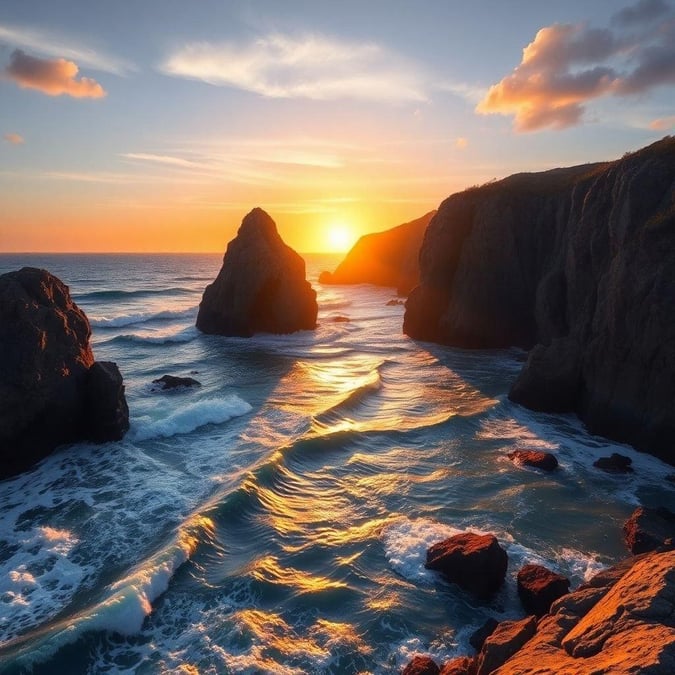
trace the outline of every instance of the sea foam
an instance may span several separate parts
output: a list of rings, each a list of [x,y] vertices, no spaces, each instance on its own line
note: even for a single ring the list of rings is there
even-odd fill
[[[155,312],[141,312],[130,314],[123,314],[110,317],[100,316],[94,316],[88,317],[91,327],[112,328],[123,327],[151,321],[177,319],[185,318],[192,315],[196,315],[197,306],[181,310],[163,310]]]

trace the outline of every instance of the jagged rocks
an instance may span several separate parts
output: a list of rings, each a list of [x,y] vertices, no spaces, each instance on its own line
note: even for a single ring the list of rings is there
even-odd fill
[[[639,554],[671,546],[675,543],[675,514],[665,507],[653,508],[638,507],[623,526],[624,539],[631,553]]]
[[[507,555],[493,535],[480,535],[469,531],[453,536],[428,548],[425,567],[439,572],[449,581],[458,585],[482,600],[487,600],[500,588],[505,578],[508,560]]]
[[[439,675],[440,671],[439,667],[429,656],[417,655],[413,657],[413,658],[402,671],[401,675]]]
[[[120,439],[128,428],[128,413],[121,376],[114,363],[96,363],[89,343],[90,325],[84,313],[72,300],[67,286],[47,271],[27,267],[0,276],[0,476],[5,477],[24,470],[47,455],[59,444],[84,440],[104,441]]]
[[[592,465],[608,473],[617,473],[615,474],[629,473],[633,473],[631,458],[617,453],[612,453],[612,455],[608,457],[602,457],[596,460]]]
[[[502,621],[485,641],[476,660],[476,675],[489,675],[502,665],[521,648],[529,640],[535,635],[537,622],[535,616],[530,616],[518,621]]]
[[[517,576],[517,590],[522,603],[526,611],[538,617],[542,616],[548,612],[552,603],[556,600],[569,592],[570,582],[566,577],[551,571],[541,565],[529,564],[520,569]]]
[[[236,237],[228,245],[221,269],[215,281],[205,289],[196,321],[197,328],[204,333],[248,337],[258,332],[285,333],[315,329],[318,309],[315,292],[305,278],[305,264],[303,259],[282,241],[274,222],[266,212],[256,207],[243,220]]]

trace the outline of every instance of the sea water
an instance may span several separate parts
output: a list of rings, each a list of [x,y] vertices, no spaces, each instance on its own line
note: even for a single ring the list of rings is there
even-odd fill
[[[220,255],[0,255],[0,274],[27,265],[44,267],[62,279],[90,319],[95,358],[116,361],[124,377],[132,427],[120,443],[67,445],[21,476],[0,482],[0,673],[395,673],[417,652],[442,660],[471,652],[467,637],[488,618],[522,617],[514,577],[522,564],[536,561],[569,576],[574,586],[625,556],[621,526],[637,504],[675,506],[675,487],[665,478],[671,468],[654,458],[587,433],[575,416],[536,414],[511,403],[506,394],[526,355],[519,350],[466,351],[413,341],[401,333],[403,310],[391,290],[367,286],[321,286],[317,275],[339,262],[335,256],[307,256],[308,277],[319,295],[318,329],[284,336],[260,335],[247,339],[203,335],[193,326],[203,290],[219,271]],[[494,533],[510,555],[506,586],[484,606],[424,568],[425,550],[436,541],[463,530]],[[549,475],[513,464],[506,455],[517,447],[555,452],[561,467]],[[593,460],[616,451],[633,458],[634,475],[610,475],[593,468]],[[200,388],[163,391],[151,382],[166,373],[199,379]]]

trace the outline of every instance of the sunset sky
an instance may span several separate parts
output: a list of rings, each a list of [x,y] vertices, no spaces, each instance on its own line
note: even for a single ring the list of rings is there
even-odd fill
[[[667,135],[675,130],[675,5],[665,0],[615,1],[467,0],[249,1],[122,0],[118,2],[5,0],[0,5],[0,251],[222,251],[248,210],[258,205],[270,213],[287,243],[303,252],[346,247],[360,234],[384,229],[425,214],[455,190],[520,171],[612,159]]]

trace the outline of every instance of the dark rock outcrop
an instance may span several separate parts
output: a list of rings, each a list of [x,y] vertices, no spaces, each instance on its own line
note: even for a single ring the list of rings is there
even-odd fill
[[[395,287],[401,295],[407,295],[419,280],[419,252],[426,228],[436,211],[432,211],[417,219],[385,231],[362,236],[352,248],[333,273],[323,272],[319,279],[322,284],[349,284],[368,283],[380,286]]]
[[[464,532],[437,543],[430,547],[427,552],[425,567],[439,572],[449,581],[470,592],[481,600],[486,600],[496,592],[504,582],[508,561],[507,555],[493,535],[481,535],[470,532]]]
[[[196,379],[189,377],[174,376],[166,374],[159,378],[152,381],[152,383],[158,385],[163,390],[171,390],[179,388],[184,388],[201,387],[201,383]]]
[[[638,507],[623,526],[624,539],[631,553],[640,554],[668,547],[672,547],[675,542],[675,514],[665,507],[653,508]]]
[[[248,337],[258,332],[283,333],[315,329],[318,309],[315,292],[305,278],[305,262],[297,253],[283,242],[271,217],[260,208],[254,208],[243,220],[236,237],[228,245],[221,269],[215,281],[205,288],[195,326],[204,333]]]
[[[555,456],[550,453],[532,450],[516,450],[506,455],[514,462],[521,465],[540,469],[544,471],[554,471],[558,466],[558,462]]]
[[[592,432],[619,439],[674,463],[675,409],[675,270],[675,138],[669,137],[617,161],[530,174],[520,174],[448,197],[429,224],[420,252],[420,284],[408,297],[403,330],[412,337],[468,348],[520,347],[533,350],[510,393],[511,399],[536,410],[577,413]]]
[[[6,477],[26,469],[44,457],[60,444],[85,440],[100,442],[120,439],[129,428],[128,413],[121,376],[115,363],[95,362],[89,342],[90,326],[84,313],[71,299],[68,287],[47,271],[32,268],[0,275],[0,477]]]
[[[620,474],[633,472],[631,458],[617,453],[612,453],[612,455],[608,457],[602,457],[596,460],[592,465],[608,473],[616,473]]]
[[[517,590],[522,603],[526,611],[538,617],[542,616],[548,612],[552,603],[556,600],[569,592],[570,582],[566,577],[551,571],[541,565],[529,564],[519,570],[517,577]]]

